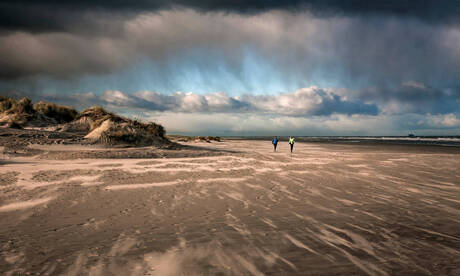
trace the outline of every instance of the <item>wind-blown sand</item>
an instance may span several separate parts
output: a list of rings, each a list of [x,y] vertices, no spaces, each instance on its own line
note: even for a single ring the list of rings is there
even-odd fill
[[[194,145],[238,152],[224,152],[217,156],[187,157],[171,154],[175,158],[135,159],[86,159],[52,160],[66,152],[61,146],[55,154],[52,146],[35,148],[47,151],[36,157],[11,157],[0,164],[0,274],[81,275],[287,275],[460,275],[460,149],[420,146],[316,144],[297,143],[291,158],[286,141],[278,145],[279,152],[274,153],[270,142],[237,140],[220,143],[198,143]]]

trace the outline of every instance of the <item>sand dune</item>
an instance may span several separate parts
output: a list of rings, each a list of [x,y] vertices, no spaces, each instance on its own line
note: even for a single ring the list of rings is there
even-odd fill
[[[216,156],[184,157],[177,153],[176,158],[138,159],[83,159],[53,160],[40,157],[11,157],[0,166],[0,273],[7,275],[33,273],[48,275],[339,275],[460,275],[460,209],[459,150],[418,150],[412,146],[311,144],[297,143],[291,158],[287,145],[280,144],[279,152],[273,153],[270,142],[258,141],[227,141],[222,143],[198,143],[194,145],[223,151]],[[47,156],[53,156],[53,150],[63,152],[81,150],[73,144],[72,148],[46,146]],[[84,146],[83,151],[104,150]]]

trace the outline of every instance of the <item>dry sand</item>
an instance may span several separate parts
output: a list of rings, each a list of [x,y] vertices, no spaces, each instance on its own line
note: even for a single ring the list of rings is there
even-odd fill
[[[9,275],[186,275],[460,275],[460,149],[421,146],[349,145],[296,143],[292,158],[284,141],[278,147],[280,152],[274,153],[269,141],[227,141],[223,143],[198,143],[194,145],[221,150],[237,151],[195,155],[179,150],[169,158],[143,159],[118,159],[112,154],[109,159],[74,159],[92,155],[84,154],[70,155],[77,152],[105,151],[99,148],[36,146],[37,156],[1,156],[7,159],[0,163],[0,274]]]

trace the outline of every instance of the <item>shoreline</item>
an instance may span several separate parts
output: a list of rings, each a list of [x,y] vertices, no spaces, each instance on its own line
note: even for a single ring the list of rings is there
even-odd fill
[[[314,138],[298,137],[293,136],[296,138],[296,142],[300,142],[316,144],[335,144],[339,145],[376,146],[410,146],[421,147],[444,148],[448,148],[452,149],[456,152],[460,152],[460,140],[455,142],[443,141],[425,141],[406,139],[399,139],[390,140],[392,139],[355,138],[347,138],[345,139],[341,137]],[[256,141],[271,141],[272,137],[227,137],[223,136],[222,138],[228,140],[243,141],[241,140]],[[280,137],[279,135],[278,139],[282,142],[286,142],[289,140],[285,137]]]

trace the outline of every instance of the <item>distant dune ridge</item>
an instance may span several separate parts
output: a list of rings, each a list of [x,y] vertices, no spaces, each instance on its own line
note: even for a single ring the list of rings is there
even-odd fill
[[[170,142],[165,136],[165,131],[162,125],[150,122],[142,122],[124,117],[118,115],[107,111],[100,106],[95,106],[85,109],[80,113],[72,107],[55,104],[41,101],[33,105],[30,99],[25,97],[18,101],[12,98],[4,97],[0,97],[0,126],[13,128],[40,127],[53,131],[81,133],[87,139],[110,145],[121,144],[127,144],[139,146],[152,145],[160,146]]]

